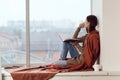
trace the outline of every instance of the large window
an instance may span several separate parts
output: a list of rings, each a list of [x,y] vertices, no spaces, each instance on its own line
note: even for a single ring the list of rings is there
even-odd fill
[[[31,50],[31,56],[35,56],[38,60],[39,61],[33,61],[32,58],[30,59],[31,63],[49,63],[53,61],[58,60],[60,55],[62,46],[62,42],[59,36],[59,34],[65,35],[68,36],[72,36],[73,33],[80,23],[80,22],[84,21],[87,15],[89,15],[91,10],[90,5],[90,0],[30,0],[30,34],[31,40],[30,38]],[[83,31],[82,34],[79,35],[82,36],[85,32]]]
[[[73,33],[80,23],[85,20],[86,16],[90,14],[91,14],[90,0],[29,0],[29,10],[30,17],[29,15],[30,27],[30,53],[30,63],[33,64],[43,63],[44,64],[49,63],[51,62],[59,59],[59,56],[61,52],[62,46],[62,41],[59,36],[59,34],[65,35],[68,36],[72,36]],[[7,66],[11,65],[26,64],[26,18],[26,0],[2,0],[0,4],[0,50],[2,54],[2,66],[7,65]],[[79,36],[80,36],[84,35],[85,31],[83,29],[82,32]]]

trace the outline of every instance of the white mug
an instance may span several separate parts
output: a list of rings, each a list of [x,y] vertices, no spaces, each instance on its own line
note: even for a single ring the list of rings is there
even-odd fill
[[[102,67],[102,66],[98,64],[94,64],[96,65],[93,65],[94,71],[101,71]]]

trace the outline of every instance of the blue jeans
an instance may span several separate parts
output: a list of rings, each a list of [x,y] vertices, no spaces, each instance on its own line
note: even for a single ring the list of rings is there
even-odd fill
[[[62,51],[61,56],[60,55],[61,60],[53,62],[52,64],[53,64],[61,66],[67,66],[67,62],[66,59],[68,52],[69,51],[71,58],[73,58],[79,55],[79,54],[76,48],[68,42],[63,42],[63,47]]]
[[[78,51],[77,50],[73,45],[68,42],[63,42],[63,47],[62,52],[60,56],[61,60],[66,60],[66,59],[68,52],[69,51],[71,58],[73,58],[79,55]]]

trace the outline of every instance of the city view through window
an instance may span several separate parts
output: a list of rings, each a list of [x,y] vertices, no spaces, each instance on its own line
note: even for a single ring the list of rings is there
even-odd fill
[[[86,16],[90,14],[91,14],[90,0],[30,0],[30,63],[33,64],[41,64],[41,63],[45,64],[50,63],[59,59],[60,54],[62,49],[62,40],[61,40],[59,35],[63,35],[71,37],[75,30],[81,22],[85,21]],[[0,19],[0,49],[2,56],[1,58],[2,66],[7,65],[15,65],[26,64],[26,25],[25,21],[26,13],[26,5],[25,0],[2,0],[2,5],[0,2],[0,8],[1,12]],[[86,33],[84,28],[79,35],[80,36],[84,35]],[[4,6],[4,10],[3,8]]]

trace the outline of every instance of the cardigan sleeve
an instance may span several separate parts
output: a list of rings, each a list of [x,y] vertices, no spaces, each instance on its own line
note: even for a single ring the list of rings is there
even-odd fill
[[[100,53],[100,46],[99,35],[95,34],[94,34],[90,36],[89,37],[87,40],[87,44],[86,42],[87,45],[84,50],[84,55],[86,64],[90,67],[92,67],[93,63],[94,64]]]

